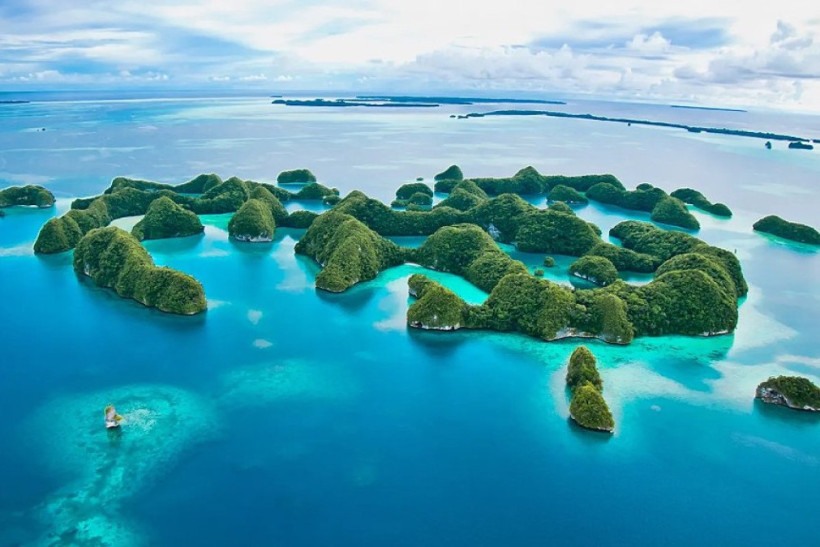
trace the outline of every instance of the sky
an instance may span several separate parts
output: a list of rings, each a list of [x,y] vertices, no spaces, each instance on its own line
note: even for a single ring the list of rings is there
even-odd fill
[[[820,111],[820,1],[653,0],[595,1],[505,0],[343,0],[0,0],[0,90],[95,88],[251,89],[284,94],[299,90],[375,92],[438,93],[473,91],[484,95],[515,91],[544,97],[583,96],[641,100],[659,100],[731,106],[736,105]]]

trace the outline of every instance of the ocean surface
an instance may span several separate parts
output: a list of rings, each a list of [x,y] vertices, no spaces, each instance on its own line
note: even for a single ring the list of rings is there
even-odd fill
[[[448,115],[505,108],[487,104],[420,109],[302,108],[271,105],[268,97],[131,96],[27,94],[30,104],[0,105],[0,185],[42,184],[59,198],[53,209],[11,208],[0,222],[0,545],[49,545],[179,545],[567,545],[818,545],[815,493],[820,492],[820,416],[760,404],[753,399],[756,384],[773,375],[798,374],[820,383],[820,252],[753,232],[750,226],[767,213],[818,226],[820,151],[789,150],[780,142],[768,151],[758,139],[570,119],[507,117],[455,120]],[[420,267],[402,265],[337,296],[315,291],[317,264],[292,252],[301,230],[279,229],[272,244],[239,244],[227,237],[228,215],[203,215],[204,235],[144,244],[156,262],[195,275],[205,286],[209,310],[198,317],[177,317],[150,310],[76,278],[69,254],[35,257],[31,247],[44,221],[67,210],[72,198],[98,194],[118,175],[179,184],[203,172],[273,183],[279,171],[305,166],[344,194],[356,188],[389,203],[400,183],[432,176],[454,162],[469,176],[508,176],[528,164],[547,174],[615,173],[629,188],[646,181],[668,190],[690,186],[735,211],[728,221],[693,210],[702,225],[697,237],[737,253],[750,287],[735,334],[710,338],[640,338],[626,348],[584,341],[596,356],[617,428],[613,437],[584,431],[570,424],[564,378],[568,356],[581,341],[542,342],[519,335],[478,332],[432,333],[406,329],[407,278]],[[569,101],[546,109],[798,134],[820,139],[820,117],[761,112],[704,111],[653,105]],[[623,219],[648,220],[648,215],[591,204],[576,211],[605,231]],[[426,272],[475,304],[488,296],[459,277]],[[102,408],[112,402],[127,419],[120,435],[102,428]],[[558,257],[546,278],[568,285],[569,257]],[[534,269],[544,259],[503,247]],[[396,238],[402,244],[419,245],[420,238]]]

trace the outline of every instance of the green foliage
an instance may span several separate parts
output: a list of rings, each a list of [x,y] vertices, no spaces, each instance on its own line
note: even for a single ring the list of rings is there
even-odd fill
[[[739,297],[737,288],[732,278],[722,264],[714,258],[698,252],[686,253],[674,256],[661,265],[656,272],[656,277],[661,276],[668,272],[679,270],[698,270],[704,272],[718,284],[730,298],[735,298]]]
[[[594,295],[592,304],[589,309],[590,318],[589,331],[595,334],[608,343],[625,345],[631,343],[635,335],[635,330],[628,316],[626,303],[614,294],[600,293]]]
[[[201,284],[192,277],[168,268],[157,268],[148,253],[133,236],[116,227],[93,229],[81,239],[76,247],[74,255],[74,268],[77,273],[91,277],[98,286],[112,288],[122,297],[134,299],[146,306],[155,307],[165,312],[188,315],[198,313],[206,309],[206,300]]]
[[[520,195],[535,195],[544,193],[546,189],[544,178],[534,167],[528,166],[518,171],[513,177],[507,178],[480,178],[470,179],[489,195],[498,195],[506,193],[512,193]]]
[[[441,227],[461,223],[468,219],[465,214],[452,208],[438,206],[429,211],[395,211],[379,201],[368,197],[360,191],[353,191],[334,207],[334,210],[348,214],[358,219],[373,230],[384,236],[413,235],[427,235],[431,234]]]
[[[563,201],[553,201],[548,205],[548,209],[557,212],[561,212],[567,214],[575,214],[572,208]]]
[[[793,406],[802,408],[807,406],[816,409],[820,409],[820,388],[808,379],[803,377],[789,376],[779,376],[777,377],[772,377],[758,385],[758,392],[763,388],[772,389],[786,397],[789,403]]]
[[[651,219],[656,222],[663,223],[691,230],[698,230],[700,226],[697,220],[688,210],[682,201],[673,197],[665,197],[657,202],[651,213]]]
[[[396,194],[396,199],[401,200],[409,200],[415,193],[422,193],[427,195],[432,198],[433,194],[433,190],[426,184],[417,182],[415,183],[410,183],[404,184],[397,189]]]
[[[476,207],[472,212],[471,220],[488,231],[496,239],[503,242],[512,242],[516,239],[521,221],[526,214],[537,212],[536,208],[515,194],[502,194],[502,195],[480,203]]]
[[[555,266],[555,260],[554,258],[550,256],[546,256],[543,261],[543,265],[546,267],[551,268]]]
[[[458,181],[464,178],[463,174],[460,168],[456,165],[452,165],[446,169],[442,172],[435,175],[434,179],[435,181],[450,180],[454,180]]]
[[[319,215],[313,212],[305,210],[297,210],[289,214],[281,223],[277,222],[278,225],[285,227],[303,229],[309,228],[312,223]]]
[[[407,322],[411,327],[440,330],[454,330],[462,327],[466,321],[467,307],[463,300],[451,291],[419,274],[414,274],[409,280],[410,292],[418,298],[409,308],[407,312]]]
[[[420,206],[425,207],[432,205],[432,198],[429,194],[421,192],[417,192],[412,195],[408,200],[408,204],[416,205]]]
[[[813,227],[806,225],[787,221],[776,215],[770,215],[761,219],[754,223],[753,228],[755,230],[767,233],[786,239],[802,243],[813,245],[820,245],[820,233]]]
[[[660,261],[651,255],[636,252],[632,250],[605,242],[601,242],[592,247],[585,256],[599,256],[608,259],[615,267],[619,271],[629,271],[645,273],[649,273],[655,271]]]
[[[567,385],[573,390],[587,383],[591,384],[599,391],[603,391],[603,382],[597,369],[595,357],[586,346],[578,346],[570,356],[566,378]]]
[[[333,210],[317,217],[297,244],[295,249],[297,253],[304,254],[310,257],[324,267],[316,279],[316,287],[331,292],[341,292],[359,282],[373,279],[381,270],[400,264],[404,261],[404,252],[400,247],[382,237],[352,216]]]
[[[613,205],[632,210],[636,210],[650,212],[654,209],[658,202],[667,196],[663,190],[649,185],[642,185],[637,189],[633,191],[627,191],[623,189],[606,182],[601,182],[589,188],[586,194],[586,198],[596,201],[607,204]]]
[[[429,268],[461,275],[478,287],[489,292],[502,277],[510,273],[525,273],[528,269],[520,262],[514,260],[498,248],[490,236],[478,227],[469,223],[441,228],[429,237],[415,253],[415,260],[420,264]]]
[[[208,190],[198,199],[193,202],[192,210],[198,214],[219,214],[238,211],[242,204],[249,199],[250,195],[249,185],[245,182],[235,177],[231,177],[223,183]]]
[[[731,217],[733,212],[725,205],[721,203],[711,203],[703,194],[696,190],[689,188],[681,188],[672,192],[671,196],[705,211],[717,216],[726,217]]]
[[[545,271],[541,268],[536,268],[535,270],[534,268],[533,275],[535,275],[537,277],[542,277],[545,275]]]
[[[181,193],[202,194],[215,187],[220,185],[223,181],[218,175],[211,173],[213,174],[200,174],[192,180],[174,187],[174,192]]]
[[[435,192],[442,193],[450,193],[455,187],[462,179],[443,179],[435,182],[434,187]]]
[[[601,175],[564,176],[556,175],[544,176],[545,188],[552,188],[558,185],[562,185],[567,186],[581,192],[586,192],[593,186],[600,183],[606,183],[618,189],[624,190],[625,189],[621,181],[611,174],[605,174]]]
[[[47,189],[41,186],[35,185],[28,185],[20,187],[10,187],[0,191],[0,208],[15,206],[35,206],[41,208],[46,208],[54,205],[55,199],[52,193]]]
[[[339,194],[338,190],[329,188],[321,184],[315,182],[306,185],[297,192],[294,197],[295,199],[304,200],[322,200],[327,197]]]
[[[583,255],[600,242],[598,235],[586,222],[576,216],[549,210],[538,210],[524,215],[521,219],[516,237],[516,245],[519,250],[527,252],[555,253],[576,256]]]
[[[614,420],[606,402],[601,394],[592,384],[586,383],[573,391],[570,407],[570,415],[573,420],[581,426],[588,429],[600,431],[611,432],[614,430]]]
[[[201,233],[204,228],[197,215],[175,203],[168,197],[163,196],[153,201],[149,207],[145,216],[132,228],[132,234],[139,240],[189,236]],[[79,213],[79,211],[69,211]]]
[[[267,188],[257,184],[250,192],[249,198],[261,201],[267,205],[270,210],[274,220],[277,225],[285,221],[288,216],[288,213],[286,209],[279,199]]]
[[[262,200],[254,199],[248,199],[229,221],[228,230],[231,237],[241,241],[258,242],[270,242],[273,238],[276,224],[268,204]]]
[[[550,191],[548,195],[548,200],[555,202],[559,202],[584,204],[588,203],[588,199],[576,190],[568,186],[562,185],[556,185]]]
[[[280,184],[301,183],[311,183],[317,180],[314,174],[309,169],[297,169],[280,172],[277,178],[277,182]]]
[[[502,278],[493,289],[487,301],[475,311],[471,322],[474,327],[485,328],[501,331],[515,331],[546,340],[554,340],[560,331],[569,325],[571,312],[575,306],[572,291],[545,280],[536,278],[526,273],[508,275]]]
[[[599,285],[604,286],[611,284],[618,278],[618,273],[616,267],[606,258],[601,256],[587,255],[580,258],[571,265],[569,269],[570,274],[587,280]]]
[[[439,208],[447,207],[461,211],[466,211],[482,204],[487,199],[483,199],[461,188],[456,187],[447,198],[441,201],[436,207]]]
[[[40,231],[34,245],[34,252],[44,254],[50,254],[62,252],[69,250],[75,247],[83,235],[82,231],[75,220],[67,215],[62,217],[49,219],[43,226]]]

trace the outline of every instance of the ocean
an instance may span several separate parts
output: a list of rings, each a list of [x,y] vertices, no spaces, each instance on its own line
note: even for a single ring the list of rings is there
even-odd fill
[[[820,384],[820,252],[751,231],[753,222],[769,213],[817,227],[820,151],[789,150],[782,141],[767,150],[760,139],[593,121],[534,117],[453,118],[449,115],[501,109],[488,104],[418,109],[288,107],[270,104],[270,97],[133,96],[33,93],[28,104],[0,104],[0,186],[42,184],[59,199],[53,209],[10,208],[0,220],[0,417],[0,546],[25,545],[164,545],[722,545],[817,544],[813,496],[820,488],[820,416],[768,406],[754,400],[755,385],[773,375],[802,375]],[[209,309],[198,317],[177,317],[150,310],[76,277],[70,255],[35,256],[31,247],[43,222],[68,210],[72,198],[100,194],[117,175],[179,184],[203,172],[273,183],[281,170],[306,167],[343,195],[356,188],[389,203],[399,185],[424,176],[425,182],[452,163],[468,176],[509,176],[529,164],[546,174],[614,173],[629,189],[645,181],[669,191],[690,186],[734,210],[730,220],[692,210],[702,225],[697,237],[738,254],[749,286],[736,332],[727,336],[638,338],[627,348],[574,339],[548,343],[515,334],[480,332],[433,333],[406,329],[407,277],[424,272],[475,304],[488,296],[461,278],[406,264],[339,295],[317,292],[313,281],[319,266],[292,251],[302,230],[278,229],[273,243],[245,244],[228,240],[226,215],[204,215],[204,235],[144,243],[156,262],[192,274],[204,285]],[[820,137],[820,117],[764,111],[735,112],[675,109],[659,105],[570,100],[546,109]],[[581,343],[596,356],[617,428],[611,437],[582,430],[570,423],[564,376],[569,355]],[[592,203],[576,211],[605,232],[624,219],[648,220],[648,215]],[[102,428],[102,408],[113,402],[127,420],[119,436]],[[559,257],[546,278],[568,285],[569,257]],[[503,248],[535,269],[544,257]],[[397,238],[402,244],[419,245],[419,238]]]

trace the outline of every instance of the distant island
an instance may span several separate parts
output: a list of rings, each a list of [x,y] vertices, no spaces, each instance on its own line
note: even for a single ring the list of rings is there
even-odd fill
[[[0,100],[0,104],[12,104],[10,105],[19,104],[29,104],[30,102],[31,101],[23,100]]]
[[[503,103],[516,104],[540,104],[565,105],[564,101],[536,99],[485,98],[463,97],[421,96],[357,96],[353,98],[337,98],[291,99],[277,98],[271,104],[290,106],[319,107],[339,107],[412,108],[438,107],[442,105],[465,105]]]
[[[754,223],[753,228],[755,230],[800,243],[812,245],[820,245],[820,233],[813,227],[803,224],[791,222],[787,221],[776,215],[770,215],[761,219]]]
[[[477,118],[492,116],[540,116],[623,123],[631,125],[642,125],[682,129],[695,133],[707,133],[729,135],[773,140],[798,142],[808,140],[797,136],[767,132],[760,132],[737,129],[717,128],[698,126],[692,126],[678,123],[626,118],[617,118],[587,114],[575,114],[555,111],[533,110],[500,110],[483,113],[472,113],[457,116],[458,119]]]
[[[670,105],[671,108],[686,109],[698,110],[707,111],[712,111],[733,112],[744,113],[748,110],[730,108],[716,107],[710,107],[687,105]]]
[[[18,206],[32,206],[40,208],[47,208],[53,206],[55,202],[55,197],[49,190],[41,186],[35,185],[27,185],[25,186],[10,187],[0,190],[0,209],[7,207]]]

